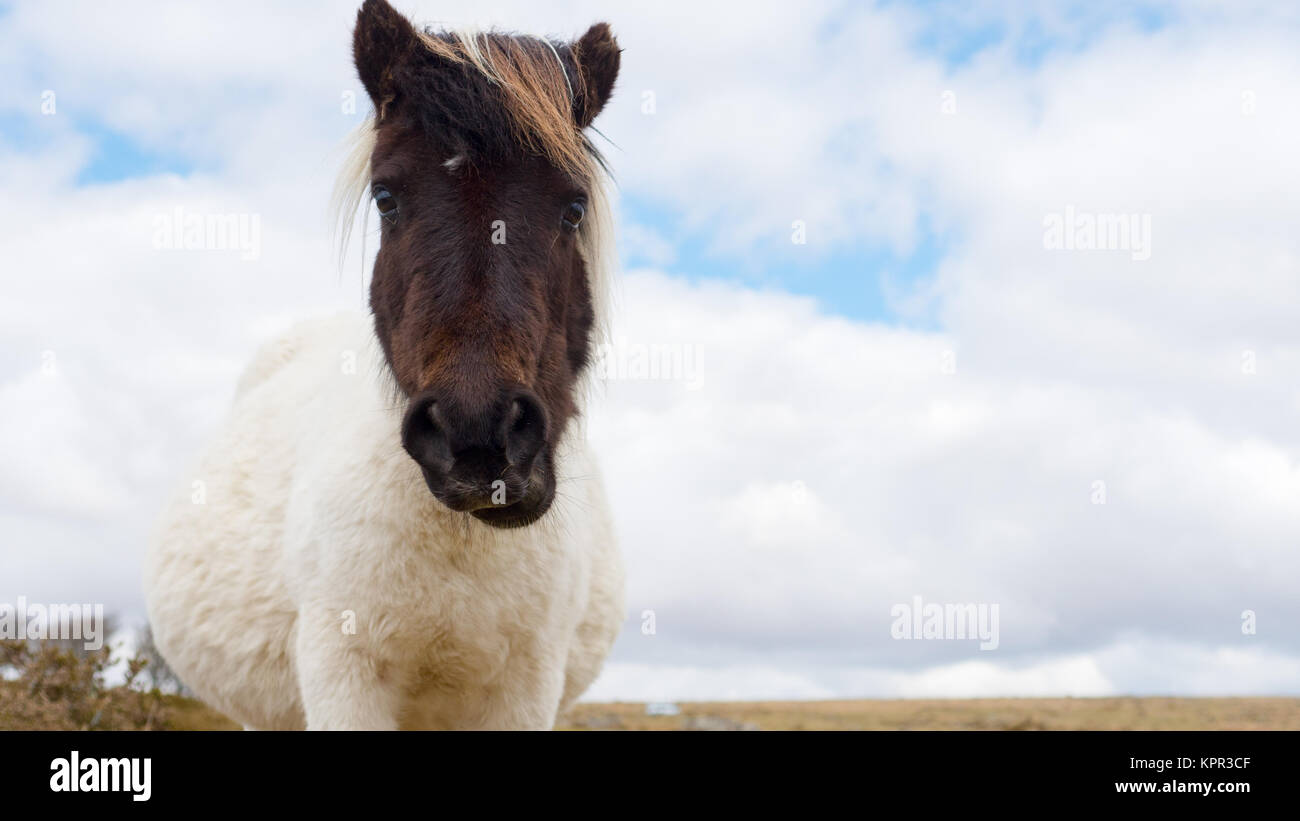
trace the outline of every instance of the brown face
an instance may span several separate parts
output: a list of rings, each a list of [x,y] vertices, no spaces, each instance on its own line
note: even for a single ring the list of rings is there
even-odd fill
[[[372,192],[380,218],[381,241],[372,279],[371,302],[376,331],[398,385],[409,401],[401,432],[403,446],[421,468],[428,487],[443,504],[500,528],[534,523],[550,507],[556,488],[555,447],[576,411],[574,384],[587,362],[594,316],[592,293],[580,241],[591,204],[588,175],[563,161],[565,146],[547,153],[545,139],[572,138],[582,145],[580,133],[608,95],[614,76],[595,77],[578,62],[587,54],[589,66],[617,65],[617,49],[605,26],[594,27],[581,42],[553,50],[543,42],[490,34],[497,61],[533,70],[535,77],[508,93],[510,75],[491,83],[476,66],[438,53],[382,0],[369,0],[360,12],[354,45],[358,70],[380,113],[371,168]],[[520,105],[550,133],[521,135]],[[546,103],[562,101],[567,135]],[[540,87],[548,93],[527,100],[528,86]],[[548,78],[560,88],[540,86]]]

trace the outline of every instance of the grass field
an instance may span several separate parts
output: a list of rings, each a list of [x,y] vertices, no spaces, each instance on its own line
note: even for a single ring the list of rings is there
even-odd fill
[[[1053,698],[1043,699],[906,700],[869,700],[786,702],[687,702],[679,704],[680,714],[647,716],[644,703],[580,703],[557,725],[557,729],[584,730],[1140,730],[1300,730],[1300,698]],[[173,698],[172,729],[239,729],[234,723],[197,702]]]

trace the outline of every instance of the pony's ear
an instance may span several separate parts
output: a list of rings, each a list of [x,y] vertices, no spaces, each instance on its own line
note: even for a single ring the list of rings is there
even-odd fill
[[[572,45],[572,53],[582,78],[582,93],[575,103],[575,117],[580,128],[586,128],[602,110],[611,95],[619,69],[621,50],[608,24],[602,22],[593,25],[581,38]]]
[[[397,94],[394,78],[395,69],[418,41],[418,35],[411,23],[385,0],[366,0],[358,12],[353,38],[353,57],[358,74],[381,119]]]

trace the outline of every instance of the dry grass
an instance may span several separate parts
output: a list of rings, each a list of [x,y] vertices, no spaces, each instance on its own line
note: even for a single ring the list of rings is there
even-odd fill
[[[644,703],[581,703],[556,725],[559,730],[684,730],[688,729],[827,730],[1300,730],[1300,698],[1120,698],[982,699],[958,700],[861,700],[789,702],[683,702],[678,716],[647,716]],[[238,729],[238,725],[196,701],[170,696],[170,729]]]
[[[105,684],[105,673],[111,662],[111,649],[105,646],[96,651],[80,651],[63,644],[9,640],[0,642],[0,668],[15,677],[0,684],[0,729],[21,730],[155,730],[167,727],[168,709],[161,694],[140,684],[140,677],[148,663],[141,657],[128,660],[123,686],[111,687]]]
[[[180,696],[164,696],[169,706],[169,719],[167,729],[181,731],[220,730],[242,730],[242,726],[220,713],[197,700]]]
[[[675,730],[697,728],[785,730],[1300,730],[1300,698],[1121,698],[974,699],[934,700],[863,700],[791,702],[709,702],[681,703],[678,716],[646,716],[643,703],[578,704],[558,727],[565,729]]]
[[[1300,698],[1060,698],[1048,699],[902,700],[859,700],[791,702],[682,702],[677,715],[647,715],[644,703],[580,704],[558,723],[558,729],[577,730],[1259,730],[1300,730]],[[0,729],[106,729],[238,730],[238,725],[195,699],[163,694],[144,685],[141,674],[149,664],[143,655],[129,662],[126,686],[105,687],[104,674],[110,657],[107,650],[85,654],[62,647],[0,641],[0,665],[17,678],[0,682]]]
[[[0,670],[7,674],[9,680],[0,680],[0,730],[139,730],[240,729],[235,723],[195,700],[162,693],[147,683],[148,660],[141,654],[127,661],[123,684],[108,687],[105,681],[113,652],[106,646],[97,651],[78,650],[73,644],[0,640]]]

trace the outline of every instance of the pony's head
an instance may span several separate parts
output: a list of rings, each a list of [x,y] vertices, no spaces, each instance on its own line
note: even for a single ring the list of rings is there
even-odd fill
[[[421,468],[428,487],[441,503],[500,528],[530,525],[548,510],[556,489],[555,447],[578,410],[579,378],[587,364],[606,271],[600,254],[607,216],[598,156],[583,133],[611,96],[621,52],[607,25],[598,23],[572,44],[498,33],[421,32],[383,0],[365,0],[354,31],[354,63],[377,113],[362,151],[369,155],[365,177],[379,215],[381,237],[369,294],[376,333],[406,406],[401,433],[402,445]]]

